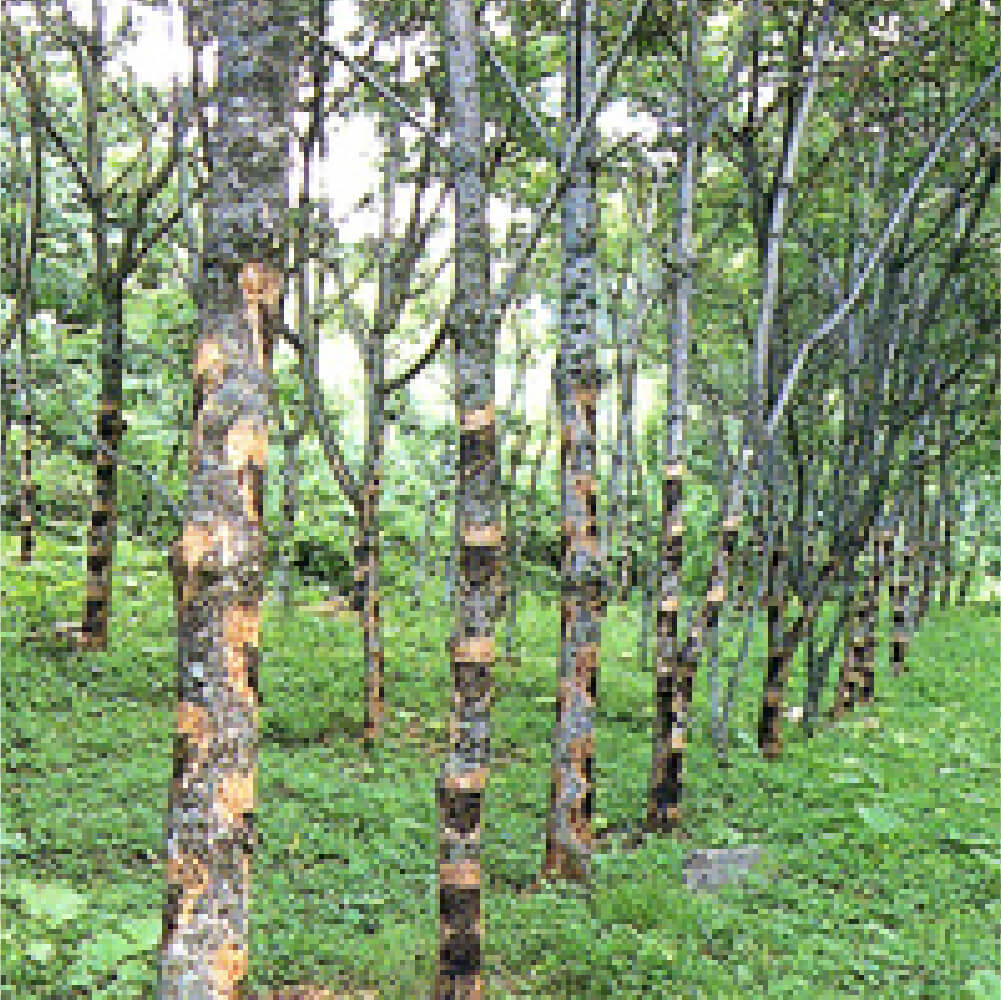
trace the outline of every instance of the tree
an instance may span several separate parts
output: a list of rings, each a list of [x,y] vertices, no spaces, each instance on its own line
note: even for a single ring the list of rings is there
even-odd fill
[[[595,95],[596,61],[594,36],[596,12],[594,0],[573,0],[567,26],[564,120],[566,135],[583,126],[584,138],[564,193],[562,223],[561,339],[557,379],[561,424],[561,512],[562,536],[561,603],[561,644],[549,811],[543,874],[559,878],[587,878],[592,837],[594,731],[602,593],[602,562],[597,548],[596,415],[598,385],[597,346],[594,311],[596,290],[596,253],[595,130],[584,122],[585,110]]]
[[[89,210],[93,257],[92,287],[100,303],[101,343],[100,349],[101,387],[96,426],[97,446],[94,451],[94,489],[87,548],[87,581],[82,623],[76,637],[83,648],[104,649],[107,639],[117,518],[118,452],[125,429],[122,418],[124,332],[122,307],[125,285],[149,252],[180,220],[180,208],[168,208],[157,200],[167,187],[180,155],[180,121],[176,113],[172,120],[162,107],[147,107],[151,95],[133,93],[106,73],[107,64],[131,33],[131,16],[128,11],[115,34],[107,35],[103,0],[91,0],[90,28],[74,21],[66,6],[35,5],[41,27],[55,44],[70,49],[81,89],[83,150],[76,150],[44,104],[40,79],[26,58],[17,34],[12,39],[20,82],[37,111],[45,135],[71,169],[82,200]],[[143,129],[140,153],[113,178],[108,155],[115,134],[102,127],[115,95],[123,122]],[[168,148],[155,168],[151,147],[163,123],[168,127]],[[132,184],[130,174],[140,179]]]
[[[455,289],[452,319],[454,328],[456,415],[459,432],[459,458],[455,515],[458,540],[457,592],[450,650],[453,682],[450,724],[451,745],[438,780],[440,946],[434,994],[437,1000],[471,1000],[482,995],[482,941],[480,845],[482,802],[489,766],[489,718],[502,541],[495,409],[494,328],[487,314],[489,299],[488,241],[484,179],[484,135],[477,70],[477,21],[472,0],[447,0],[443,16],[452,130],[455,231]]]
[[[191,10],[200,32],[218,41],[216,117],[209,143],[212,171],[207,194],[200,330],[194,364],[194,407],[189,486],[182,535],[172,554],[178,617],[178,702],[173,771],[167,813],[167,888],[160,961],[160,1000],[235,1000],[247,970],[250,864],[254,849],[260,612],[264,575],[263,495],[268,443],[269,373],[284,271],[287,163],[290,109],[289,78],[290,4],[280,0],[229,0]]]

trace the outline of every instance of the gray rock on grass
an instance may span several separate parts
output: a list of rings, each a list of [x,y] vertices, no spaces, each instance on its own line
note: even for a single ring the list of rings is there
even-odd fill
[[[761,850],[760,845],[747,845],[741,847],[697,850],[690,853],[683,863],[682,868],[683,877],[686,887],[693,891],[712,892],[723,886],[742,879],[750,871],[760,858]]]

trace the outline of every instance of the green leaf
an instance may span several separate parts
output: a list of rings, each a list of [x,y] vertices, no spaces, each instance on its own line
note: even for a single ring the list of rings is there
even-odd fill
[[[970,1000],[1001,1000],[1001,977],[989,970],[977,970],[964,984],[963,988],[965,996]]]
[[[125,925],[123,929],[130,939],[140,950],[145,951],[151,950],[157,946],[159,942],[162,928],[162,919],[159,915],[141,918]]]
[[[29,957],[34,961],[40,964],[45,964],[48,960],[54,948],[53,943],[46,940],[40,939],[31,941],[27,944],[26,951]]]
[[[74,918],[87,905],[87,897],[73,890],[69,884],[64,882],[38,883],[25,881],[19,888],[29,914],[52,925],[59,925]]]
[[[84,942],[81,948],[81,961],[89,968],[95,970],[113,970],[123,958],[136,954],[139,949],[135,943],[112,931],[107,931]]]
[[[897,817],[878,806],[873,807],[859,806],[856,810],[866,826],[879,834],[888,834],[898,827],[900,821]]]

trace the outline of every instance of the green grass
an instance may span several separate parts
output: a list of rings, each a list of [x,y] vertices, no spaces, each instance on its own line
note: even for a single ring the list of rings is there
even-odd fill
[[[876,707],[805,740],[787,723],[787,752],[777,764],[760,761],[754,746],[761,649],[741,688],[730,768],[718,769],[705,736],[706,677],[700,675],[686,782],[686,840],[658,839],[627,853],[613,837],[596,857],[592,892],[559,886],[527,897],[516,893],[539,869],[543,842],[558,635],[558,605],[551,597],[524,599],[520,666],[497,665],[493,723],[495,753],[484,823],[489,998],[776,997],[999,998],[999,700],[997,615],[976,607],[932,613],[913,644],[908,674],[890,679],[882,643]],[[163,879],[161,858],[175,674],[172,598],[162,559],[123,544],[110,652],[81,656],[25,636],[78,614],[83,579],[79,555],[42,538],[37,563],[25,569],[13,562],[14,540],[4,538],[3,705],[3,998],[140,997],[151,995]],[[385,598],[388,730],[382,745],[367,755],[354,735],[362,725],[360,636],[354,622],[322,620],[269,607],[265,617],[259,782],[261,847],[255,861],[251,984],[257,988],[302,980],[340,988],[379,988],[384,998],[426,997],[437,943],[434,782],[445,741],[448,698],[447,623],[437,608],[420,614],[392,592]],[[647,781],[652,679],[635,665],[637,609],[612,606],[603,629],[597,750],[599,824],[619,825],[642,816]],[[692,896],[681,886],[680,865],[689,848],[762,843],[765,859],[749,881],[710,897]],[[801,703],[799,664],[790,682],[790,701]]]

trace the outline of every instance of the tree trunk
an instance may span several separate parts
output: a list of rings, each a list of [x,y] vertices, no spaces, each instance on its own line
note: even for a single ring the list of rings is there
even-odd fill
[[[454,330],[456,413],[459,432],[459,453],[455,521],[458,549],[454,628],[450,645],[453,685],[450,722],[451,746],[438,780],[440,945],[434,995],[437,1000],[473,1000],[483,993],[480,841],[482,802],[489,766],[489,721],[501,544],[499,476],[495,414],[495,330],[487,315],[489,268],[484,177],[484,133],[477,76],[477,21],[472,0],[448,0],[445,10],[448,79],[450,95],[455,203],[455,283]]]
[[[932,538],[932,528],[935,518],[929,518],[927,506],[927,480],[923,470],[918,477],[918,494],[916,548],[916,569],[919,587],[917,594],[917,609],[913,624],[913,631],[919,627],[929,608],[931,600],[932,572],[934,553]]]
[[[789,657],[784,641],[784,583],[783,576],[785,551],[781,539],[781,525],[776,525],[780,534],[771,548],[765,592],[767,615],[767,657],[764,693],[759,720],[758,745],[765,759],[775,759],[782,755],[782,703]]]
[[[624,452],[625,480],[624,502],[620,509],[620,545],[617,567],[617,576],[620,601],[627,601],[631,592],[636,556],[635,518],[636,512],[636,457],[634,417],[634,407],[638,369],[638,359],[641,330],[635,318],[630,325],[631,336],[627,350],[628,358],[625,371],[625,378],[620,387],[621,392],[619,418],[622,429],[621,434]],[[637,310],[642,310],[642,304],[637,304]]]
[[[233,1],[209,12],[208,32],[218,38],[217,115],[209,142],[213,168],[206,200],[206,233],[199,335],[193,366],[194,398],[189,487],[182,536],[171,552],[178,614],[178,702],[173,772],[166,819],[167,891],[160,959],[158,1000],[237,1000],[248,968],[250,865],[255,843],[254,827],[260,613],[264,581],[264,486],[267,460],[271,334],[280,321],[289,126],[289,10],[278,0]]]
[[[279,602],[283,608],[291,608],[294,589],[293,582],[293,565],[295,553],[295,523],[298,501],[300,429],[294,426],[288,428],[283,436],[282,495],[282,523],[278,591]]]
[[[360,614],[363,634],[364,685],[365,689],[364,738],[367,742],[376,739],[381,731],[384,712],[384,670],[378,588],[380,538],[378,524],[378,503],[380,488],[380,478],[377,470],[364,485],[359,512],[358,541],[355,550],[355,610]]]
[[[665,417],[665,462],[662,470],[660,547],[658,569],[657,641],[654,692],[655,712],[652,735],[651,773],[648,794],[646,828],[666,833],[680,821],[681,778],[690,699],[686,698],[693,683],[694,664],[683,663],[679,655],[678,622],[683,556],[683,490],[685,473],[688,376],[689,315],[694,287],[693,227],[695,174],[697,149],[694,100],[694,79],[697,57],[697,9],[690,1],[687,57],[684,69],[684,126],[686,137],[684,163],[678,183],[678,220],[676,260],[681,274],[677,280],[675,323],[672,352],[671,404]]]
[[[123,319],[121,287],[105,287],[102,291],[101,386],[96,433],[94,495],[91,509],[86,558],[86,596],[80,643],[85,649],[100,650],[106,649],[112,594],[112,577],[117,524],[117,490],[118,456],[124,431],[123,412]]]
[[[983,535],[978,526],[978,512],[975,493],[971,498],[969,517],[972,523],[974,537],[973,550],[961,577],[957,594],[957,602],[958,606],[964,606],[967,602],[971,585],[979,564],[980,547]]]
[[[20,562],[25,565],[32,561],[35,543],[34,532],[36,496],[32,475],[32,449],[34,434],[31,358],[29,324],[34,308],[34,288],[33,271],[40,231],[42,203],[42,128],[38,109],[33,102],[31,110],[30,140],[31,146],[31,165],[26,179],[25,234],[18,285],[17,318],[20,340],[20,367],[19,371],[23,432],[20,478]]]
[[[899,547],[899,557],[895,559],[896,577],[894,592],[893,626],[891,656],[892,673],[895,677],[907,669],[905,662],[910,639],[908,627],[909,595],[913,562],[910,527],[903,518],[903,536],[902,543]]]
[[[953,585],[953,523],[955,506],[950,471],[947,462],[947,441],[944,436],[941,446],[939,477],[941,496],[941,563],[940,606],[943,610],[950,605]]]
[[[579,880],[588,879],[592,841],[594,729],[602,600],[600,553],[597,549],[596,410],[598,389],[597,344],[594,316],[596,257],[595,128],[589,129],[564,193],[563,222],[560,370],[562,556],[561,585],[561,644],[556,719],[553,738],[552,779],[543,872],[547,876]],[[565,130],[568,137],[578,125],[595,89],[596,64],[594,42],[595,0],[573,0],[567,27]]]

